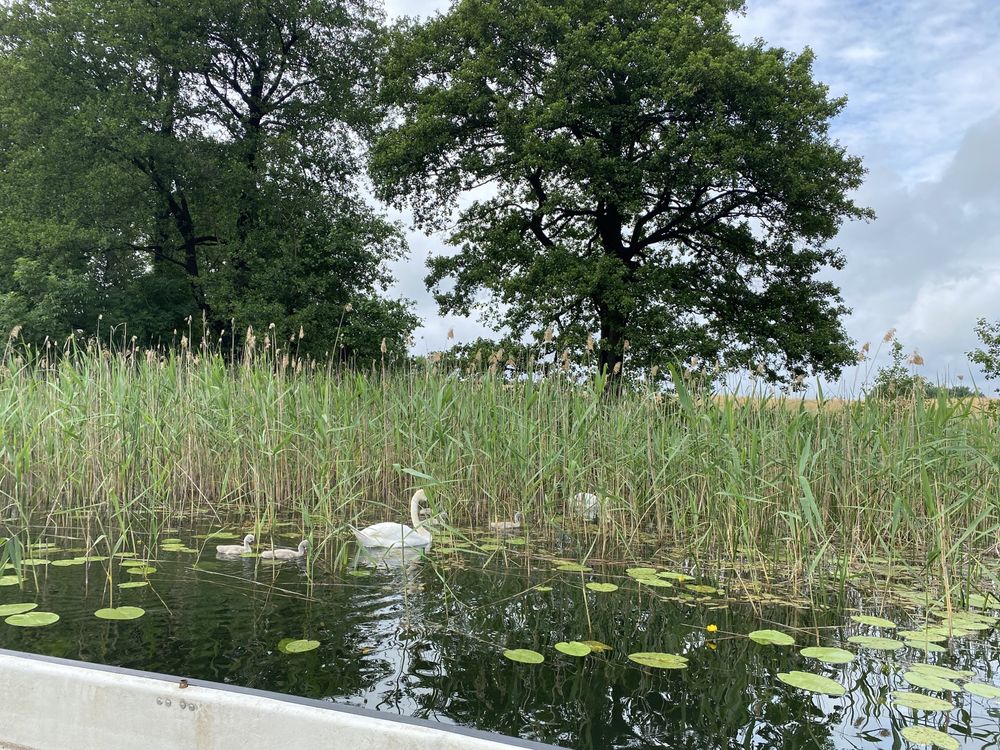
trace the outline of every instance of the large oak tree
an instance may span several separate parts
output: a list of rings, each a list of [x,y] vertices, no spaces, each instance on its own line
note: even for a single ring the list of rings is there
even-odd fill
[[[828,126],[845,104],[812,78],[812,52],[797,54],[736,38],[728,19],[742,8],[740,0],[456,0],[447,13],[398,26],[383,68],[381,95],[395,116],[376,142],[370,169],[385,199],[412,206],[418,224],[431,231],[449,227],[456,252],[432,258],[428,280],[443,311],[465,313],[482,306],[488,320],[519,335],[553,325],[559,346],[581,346],[591,333],[597,334],[598,365],[614,374],[624,365],[646,366],[694,356],[729,368],[754,367],[776,381],[814,372],[833,374],[854,357],[840,320],[845,312],[837,287],[820,276],[825,267],[840,268],[844,259],[829,243],[844,220],[869,215],[849,197],[864,175],[863,165],[829,137]]]

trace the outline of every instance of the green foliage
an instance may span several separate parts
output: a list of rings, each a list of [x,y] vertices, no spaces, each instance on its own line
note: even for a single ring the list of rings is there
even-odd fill
[[[615,374],[622,365],[643,369],[696,356],[727,368],[758,367],[771,380],[793,379],[810,371],[833,374],[854,358],[840,320],[845,310],[835,285],[815,278],[822,268],[842,266],[841,254],[827,245],[845,219],[871,216],[847,197],[862,182],[863,167],[828,136],[828,123],[845,105],[812,79],[812,56],[738,41],[727,18],[743,4],[738,0],[654,1],[458,0],[446,14],[396,28],[382,71],[381,100],[396,113],[375,143],[370,169],[383,198],[412,206],[419,224],[430,230],[445,228],[464,193],[486,184],[493,190],[461,210],[450,240],[460,251],[432,259],[428,281],[443,312],[467,314],[479,306],[488,322],[511,329],[514,338],[554,325],[556,348],[580,349],[590,333],[597,334],[598,367]]]
[[[400,230],[364,202],[359,185],[360,148],[380,115],[368,99],[381,32],[379,12],[366,0],[287,0],[251,5],[233,1],[92,4],[81,0],[21,0],[0,8],[0,261],[9,271],[0,277],[0,328],[19,326],[29,341],[95,330],[100,313],[106,326],[125,323],[141,341],[169,340],[192,317],[196,328],[204,317],[213,335],[233,327],[263,329],[273,323],[285,341],[305,329],[300,349],[378,360],[381,337],[399,354],[416,320],[405,306],[380,297],[389,279],[383,262],[402,254]],[[364,313],[343,322],[342,310],[349,303]]]
[[[904,353],[904,345],[894,337],[891,346],[891,362],[889,366],[880,368],[876,375],[874,382],[867,395],[873,398],[888,400],[904,398],[914,398],[918,395],[927,398],[961,399],[982,396],[981,392],[971,387],[963,385],[954,386],[934,384],[924,377],[912,371],[910,367],[923,364],[923,360],[916,351],[908,355]]]
[[[1000,379],[1000,322],[988,323],[985,318],[980,318],[975,329],[983,348],[979,348],[968,354],[971,361],[981,367],[988,379]],[[1000,392],[999,387],[996,392]]]

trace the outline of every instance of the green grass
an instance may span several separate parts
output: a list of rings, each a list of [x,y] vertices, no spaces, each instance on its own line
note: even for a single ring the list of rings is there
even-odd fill
[[[682,386],[677,397],[642,391],[612,398],[602,394],[600,382],[573,383],[558,375],[539,382],[509,382],[488,373],[462,379],[449,376],[444,362],[402,372],[359,372],[296,361],[270,349],[230,366],[221,354],[187,349],[169,355],[137,349],[115,352],[93,347],[67,356],[39,358],[9,350],[0,370],[0,518],[52,523],[71,516],[111,539],[186,514],[264,523],[291,516],[318,537],[342,533],[346,524],[405,519],[409,492],[422,485],[455,525],[480,525],[524,511],[534,533],[558,532],[571,495],[592,490],[605,500],[600,523],[582,527],[585,551],[608,558],[631,559],[652,544],[688,547],[729,556],[749,554],[811,568],[831,559],[901,556],[929,561],[946,585],[1000,538],[1000,416],[975,402],[812,401],[723,395],[700,399]]]

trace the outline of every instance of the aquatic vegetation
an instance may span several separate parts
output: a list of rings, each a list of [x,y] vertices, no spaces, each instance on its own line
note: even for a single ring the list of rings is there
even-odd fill
[[[7,617],[13,615],[21,614],[32,611],[38,607],[38,603],[12,603],[14,604],[0,605],[0,617]]]
[[[558,642],[554,644],[554,648],[562,653],[576,657],[581,657],[589,655],[594,651],[587,643],[576,641]]]
[[[11,615],[5,618],[4,622],[9,625],[26,628],[41,627],[51,625],[60,620],[60,615],[50,612],[44,612],[35,610],[24,613]]]
[[[619,587],[615,584],[598,582],[590,582],[585,585],[588,590],[601,593],[610,593],[618,590]]]
[[[945,700],[919,693],[904,691],[892,691],[891,696],[893,705],[909,708],[916,710],[931,712],[947,712],[957,707]]]
[[[883,618],[867,615],[852,615],[850,619],[856,623],[870,625],[875,627],[888,628],[896,628],[897,626],[893,621]]]
[[[545,661],[543,654],[533,650],[520,648],[518,649],[509,649],[503,651],[503,655],[509,660],[521,663],[530,664],[539,664]]]
[[[848,642],[867,648],[876,650],[895,651],[904,648],[905,644],[901,641],[893,639],[871,636],[856,635],[848,638]]]
[[[839,697],[846,693],[846,688],[841,684],[830,678],[820,675],[798,671],[794,671],[787,673],[778,673],[777,678],[781,681],[794,687],[811,692],[824,694]]]
[[[121,606],[112,608],[103,608],[95,611],[94,615],[98,618],[108,620],[132,620],[137,619],[145,615],[145,611],[141,608],[132,606]]]
[[[319,640],[291,640],[283,644],[285,652],[293,654],[306,652],[317,649],[320,645]]]
[[[808,658],[812,658],[828,664],[844,664],[852,662],[856,657],[853,653],[844,649],[833,647],[807,647],[800,650],[800,654]]]
[[[766,645],[789,646],[795,644],[795,638],[785,633],[771,629],[763,629],[749,633],[748,638],[759,644]]]
[[[688,659],[677,654],[658,652],[639,652],[628,654],[627,659],[641,665],[657,669],[686,669],[688,665]]]
[[[951,737],[945,733],[930,727],[916,726],[904,727],[899,733],[910,742],[915,744],[930,745],[941,750],[959,750],[960,744],[956,739]]]

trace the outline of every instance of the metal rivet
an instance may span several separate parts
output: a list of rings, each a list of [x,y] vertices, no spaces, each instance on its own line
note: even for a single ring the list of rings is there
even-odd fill
[[[163,700],[161,697],[157,697],[156,701],[157,705],[163,705]]]
[[[188,704],[188,708],[190,711],[194,711],[196,707],[195,708],[195,704],[191,703]]]
[[[165,704],[168,708],[169,707],[172,705],[172,701],[168,698],[166,699],[165,700]]]
[[[182,710],[186,708],[187,706],[186,701],[182,700],[181,700],[179,704],[179,706]]]

